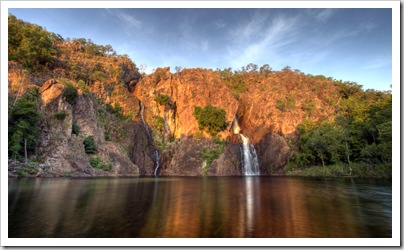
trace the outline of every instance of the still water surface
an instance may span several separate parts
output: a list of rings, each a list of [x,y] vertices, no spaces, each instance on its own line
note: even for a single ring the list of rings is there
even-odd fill
[[[61,179],[9,179],[9,238],[26,237],[111,237],[116,238],[133,237],[299,237],[392,237],[391,180],[365,180],[345,178],[252,177],[210,177],[200,178],[186,177],[184,178],[131,178]]]

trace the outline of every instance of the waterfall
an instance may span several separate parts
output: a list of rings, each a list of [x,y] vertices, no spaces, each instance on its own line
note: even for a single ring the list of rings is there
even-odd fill
[[[140,115],[141,113],[141,119],[144,127],[147,133],[149,138],[151,138],[151,137],[147,123],[145,122],[143,114],[144,114],[144,107],[143,103],[140,102],[141,108]]]
[[[154,154],[155,166],[154,175],[156,178],[158,171],[158,170],[160,166],[160,156],[158,151],[156,150],[155,149]]]
[[[232,129],[234,134],[240,134],[240,131],[241,129],[238,123],[237,116],[237,114],[233,122]]]
[[[242,142],[243,158],[243,171],[244,175],[249,176],[259,175],[259,168],[258,159],[255,148],[254,147],[252,143],[251,145],[249,138],[246,136],[240,133],[240,137],[243,143]]]
[[[155,162],[154,176],[156,177],[158,172],[158,170],[160,166],[160,156],[158,150],[157,150],[153,148],[152,150],[153,150],[152,154],[154,162]],[[142,122],[145,129],[147,133],[149,141],[152,142],[152,139],[150,131],[148,126],[144,119],[144,107],[143,103],[140,102],[141,109],[140,112]]]
[[[250,139],[246,136],[240,133],[241,129],[238,123],[237,116],[236,116],[234,120],[232,125],[232,129],[234,134],[238,134],[240,138],[242,141],[242,147],[243,169],[243,174],[247,176],[250,176],[259,175],[259,168],[258,159],[255,148],[254,148],[253,144],[250,143]]]

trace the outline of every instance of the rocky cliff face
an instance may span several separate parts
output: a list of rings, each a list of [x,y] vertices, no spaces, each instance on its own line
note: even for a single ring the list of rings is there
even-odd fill
[[[242,175],[240,138],[232,132],[231,125],[237,114],[242,133],[250,138],[256,149],[260,165],[260,174],[282,174],[285,166],[293,153],[292,148],[298,125],[306,119],[317,120],[332,116],[334,109],[329,97],[337,94],[329,79],[321,79],[311,83],[311,77],[294,72],[283,71],[265,76],[253,73],[243,74],[247,88],[236,98],[231,88],[218,71],[200,69],[188,69],[172,74],[169,68],[163,68],[141,79],[129,73],[121,74],[127,83],[118,84],[110,80],[96,80],[87,89],[79,88],[79,95],[74,104],[70,104],[62,97],[66,87],[62,80],[51,79],[40,85],[41,103],[40,108],[44,115],[41,130],[40,146],[38,152],[43,159],[42,170],[36,173],[40,176],[100,176],[139,175],[152,176],[159,160],[158,176]],[[226,111],[226,120],[229,126],[214,137],[199,129],[197,120],[193,114],[195,107],[204,107],[209,104]],[[27,86],[38,86],[29,82],[29,75],[17,69],[9,71],[9,84],[14,94],[20,89],[18,84],[25,77]],[[83,140],[88,136],[93,136],[97,147],[96,154],[85,153]],[[110,163],[111,167],[108,171],[92,167],[89,161],[97,156],[104,164]],[[73,123],[81,129],[78,135],[72,133]],[[58,120],[54,116],[59,112],[65,113],[65,119]],[[158,100],[162,95],[168,98],[163,102]],[[215,139],[222,140],[222,144],[215,143]],[[295,81],[294,85],[283,84]],[[156,159],[156,150],[160,156]]]
[[[201,157],[202,150],[210,147],[197,139],[201,137],[212,141],[211,136],[199,130],[197,121],[192,113],[195,106],[203,107],[209,104],[225,110],[227,122],[231,124],[237,113],[242,133],[250,138],[257,150],[261,174],[283,174],[282,169],[293,154],[291,145],[296,134],[298,125],[306,119],[317,121],[323,117],[331,117],[335,109],[328,101],[337,94],[330,79],[323,78],[319,79],[286,69],[280,72],[264,75],[256,73],[246,73],[242,76],[246,83],[246,89],[239,96],[237,100],[226,82],[220,74],[211,70],[197,69],[184,70],[179,73],[171,74],[168,68],[163,68],[142,79],[135,87],[134,94],[143,103],[145,120],[155,132],[159,129],[154,126],[156,120],[160,117],[164,120],[163,139],[172,138],[176,143],[166,143],[168,150],[164,148],[162,175],[201,175],[205,164]],[[240,175],[240,149],[237,145],[241,142],[237,135],[233,134],[229,126],[226,130],[220,133],[219,137],[225,139],[228,143],[225,150],[220,157],[214,160],[210,170],[205,174],[220,175]],[[159,94],[169,96],[170,104],[165,106],[159,104],[156,100]],[[224,170],[214,169],[220,166],[226,166]],[[231,166],[235,166],[236,171],[233,171]],[[155,134],[155,139],[160,136]]]
[[[100,176],[139,175],[139,167],[132,163],[128,156],[127,151],[131,143],[129,140],[121,140],[118,142],[106,141],[105,136],[106,130],[102,123],[101,117],[106,116],[111,124],[117,123],[113,119],[96,100],[89,95],[79,93],[77,100],[74,104],[70,104],[65,101],[62,94],[65,86],[56,80],[50,80],[40,88],[41,98],[42,98],[41,109],[45,115],[42,124],[42,132],[40,140],[39,154],[44,157],[44,161],[46,165],[50,166],[48,173],[65,176]],[[101,169],[93,168],[90,164],[90,159],[98,156],[106,164],[111,162],[111,168],[108,172]],[[96,153],[86,154],[83,142],[87,136],[93,136],[97,149]],[[73,123],[77,125],[80,129],[78,136],[72,132]],[[55,118],[55,115],[61,112],[65,114],[65,118],[59,120]],[[135,132],[131,129],[126,132],[132,136]]]
[[[230,125],[238,109],[238,103],[231,93],[228,87],[221,82],[220,75],[211,70],[197,69],[186,69],[179,73],[171,74],[169,68],[157,69],[155,73],[145,77],[135,86],[134,93],[144,106],[143,118],[152,131],[154,148],[160,151],[162,155],[161,162],[162,166],[159,175],[178,175],[182,176],[215,175],[240,175],[240,170],[238,147],[227,145],[220,157],[214,160],[211,166],[206,168],[206,164],[201,155],[203,150],[214,150],[211,142],[212,136],[198,129],[198,122],[193,114],[195,106],[204,107],[209,104],[222,109],[226,111],[226,119]],[[156,101],[159,95],[169,96],[169,103],[165,105]],[[219,133],[217,137],[225,139],[231,137],[231,131],[228,129]],[[160,119],[164,125],[160,129],[157,123]]]
[[[136,85],[134,93],[138,99],[142,102],[145,107],[145,111],[144,116],[147,123],[153,125],[157,116],[163,118],[168,132],[175,138],[188,137],[194,137],[200,132],[196,118],[192,114],[196,106],[204,107],[208,104],[226,110],[226,119],[230,124],[233,120],[238,108],[238,102],[232,95],[228,87],[221,82],[219,74],[215,74],[212,70],[196,69],[184,69],[179,73],[171,74],[169,68],[158,68],[155,73],[145,77]],[[167,105],[160,105],[156,100],[159,94],[169,96],[171,104]],[[219,133],[218,137],[225,138],[231,135],[229,130]],[[208,134],[204,134],[205,138],[210,136]]]
[[[331,80],[323,77],[314,77],[306,75],[286,69],[280,72],[272,73],[267,76],[259,75],[255,73],[246,74],[248,89],[240,96],[238,113],[240,127],[243,128],[241,132],[251,138],[253,143],[257,146],[257,151],[260,162],[261,173],[269,173],[270,169],[276,173],[283,173],[282,168],[287,163],[293,152],[289,144],[293,143],[293,139],[296,135],[298,125],[306,119],[316,121],[325,117],[330,118],[335,112],[334,107],[330,101],[336,98],[337,92]]]
[[[9,91],[9,110],[13,110],[15,102],[30,88],[40,89],[39,111],[42,116],[38,149],[31,138],[30,157],[40,161],[37,171],[29,171],[31,175],[54,176],[153,175],[158,164],[158,174],[163,176],[178,175],[241,175],[241,160],[240,137],[230,127],[236,116],[242,134],[248,137],[255,147],[260,164],[260,174],[282,173],[282,169],[289,160],[297,143],[297,126],[305,120],[320,121],[324,119],[332,120],[339,102],[337,91],[332,80],[324,77],[307,75],[287,67],[281,71],[274,72],[267,64],[258,69],[257,65],[251,64],[239,71],[225,70],[188,69],[172,74],[169,68],[160,68],[150,75],[142,76],[135,64],[125,55],[117,55],[110,45],[104,46],[95,44],[89,39],[64,39],[57,35],[49,33],[39,27],[32,30],[42,35],[36,37],[48,40],[48,46],[41,48],[46,54],[46,59],[37,57],[34,52],[30,58],[21,58],[21,39],[27,42],[24,46],[35,50],[38,44],[46,44],[26,37],[25,33],[21,32],[23,23],[11,15],[9,19],[10,31],[9,57],[8,87]],[[218,109],[225,111],[225,123],[230,125],[214,136],[201,130],[194,114],[195,107]],[[26,172],[15,160],[23,158],[23,144],[28,140],[23,129],[16,129],[12,152],[15,158],[10,160],[11,176],[15,171]],[[68,102],[64,96],[67,86],[73,86],[78,92],[78,97],[72,102]],[[97,148],[91,152],[85,152],[83,141],[91,135]]]

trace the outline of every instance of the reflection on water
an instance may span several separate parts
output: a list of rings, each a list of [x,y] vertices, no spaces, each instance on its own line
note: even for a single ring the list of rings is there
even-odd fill
[[[355,179],[267,177],[217,177],[195,178],[109,178],[87,179],[9,179],[9,237],[112,237],[116,238],[131,237],[304,237],[391,237],[391,181],[359,180]]]

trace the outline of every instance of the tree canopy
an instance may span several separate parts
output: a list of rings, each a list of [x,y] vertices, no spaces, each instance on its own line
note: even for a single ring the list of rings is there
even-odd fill
[[[193,114],[196,118],[198,122],[199,128],[201,130],[203,130],[207,132],[212,135],[216,135],[219,132],[224,131],[229,124],[227,123],[226,118],[226,111],[222,109],[212,106],[209,104],[203,108],[198,106],[194,107],[194,111]]]
[[[41,117],[38,107],[39,99],[39,94],[36,88],[33,88],[28,91],[16,101],[15,106],[9,103],[9,115],[8,124],[9,128],[8,135],[9,140],[8,148],[9,158],[22,160],[26,150],[29,153],[35,153],[38,146],[40,129],[39,125]]]

